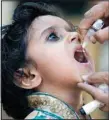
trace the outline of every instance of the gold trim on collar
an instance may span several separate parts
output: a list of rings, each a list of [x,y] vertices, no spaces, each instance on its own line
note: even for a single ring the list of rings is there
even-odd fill
[[[72,109],[66,104],[60,100],[50,95],[46,94],[42,93],[44,94],[35,93],[37,94],[30,95],[28,96],[28,100],[30,107],[35,108],[37,108],[48,111],[49,112],[56,114],[59,116],[60,116],[64,119],[79,119],[79,118],[76,112]]]

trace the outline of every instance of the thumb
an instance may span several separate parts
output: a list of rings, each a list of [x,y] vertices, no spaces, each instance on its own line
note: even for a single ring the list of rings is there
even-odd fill
[[[109,40],[109,27],[105,27],[107,28],[102,29],[97,32],[96,33],[95,35],[90,38],[91,41],[95,41],[95,38],[98,42],[103,43],[107,40]]]

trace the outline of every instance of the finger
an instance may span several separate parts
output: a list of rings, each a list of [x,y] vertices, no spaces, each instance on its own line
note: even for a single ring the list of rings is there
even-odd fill
[[[107,72],[96,72],[98,73],[94,73],[88,76],[87,78],[87,82],[90,84],[97,84],[104,83],[109,84],[109,73]]]
[[[78,87],[92,95],[93,98],[103,103],[107,104],[108,102],[108,94],[105,93],[101,90],[100,89],[88,84],[82,83],[78,83],[77,85]]]
[[[104,83],[109,84],[109,73],[107,72],[95,72],[97,73],[92,73],[87,75],[83,75],[82,77],[83,81],[86,81],[90,84],[100,84]]]
[[[98,2],[100,3],[94,6],[88,11],[83,15],[87,18],[88,17],[93,17],[96,19],[94,20],[101,18],[105,18],[109,17],[109,2],[107,1],[108,2],[104,1],[106,2]],[[95,11],[96,11],[96,12],[95,13]]]
[[[106,105],[102,107],[99,109],[105,112],[108,112],[109,110],[109,105]]]
[[[88,30],[94,22],[94,19],[92,18],[88,19],[90,18],[84,18],[80,23],[79,27],[80,31],[81,36],[82,34],[83,39],[86,34]]]
[[[92,43],[95,44],[97,40],[95,40],[97,39],[93,36],[89,38]]]
[[[96,33],[93,37],[99,42],[102,43],[104,43],[104,41],[109,40],[109,27],[105,27],[107,28],[102,29],[97,32]],[[93,40],[92,36],[90,40],[92,41]]]
[[[99,94],[103,93],[101,90],[91,85],[84,83],[78,83],[77,86],[82,89],[89,93],[90,94],[94,97],[98,96],[98,92]],[[96,92],[95,93],[95,91],[96,91]]]
[[[109,2],[102,2],[98,4],[93,7],[86,13],[85,13],[84,17],[85,16],[83,20],[81,21],[79,26],[81,30],[81,35],[82,33],[84,37],[87,31],[96,20],[100,18],[107,18],[109,15]],[[84,30],[85,28],[85,32]]]

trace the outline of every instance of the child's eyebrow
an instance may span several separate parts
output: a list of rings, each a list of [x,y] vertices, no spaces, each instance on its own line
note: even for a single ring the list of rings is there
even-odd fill
[[[68,25],[69,26],[63,26],[68,29],[69,28],[73,30],[74,25],[73,25],[71,21],[66,21]],[[49,27],[44,30],[43,31],[41,34],[42,35],[45,31],[49,31],[48,30],[57,28],[57,26],[51,26]]]
[[[67,21],[65,22],[69,25],[67,27],[66,25],[62,27],[69,30],[70,28],[70,32],[72,29],[72,32],[74,27],[75,27],[72,23],[71,21]],[[40,36],[40,37],[47,31],[52,30],[58,27],[56,26],[51,26],[47,28],[43,30],[43,31]]]
[[[52,30],[50,29],[55,29],[57,27],[55,26],[51,26],[43,30],[40,36],[40,37],[47,31]]]

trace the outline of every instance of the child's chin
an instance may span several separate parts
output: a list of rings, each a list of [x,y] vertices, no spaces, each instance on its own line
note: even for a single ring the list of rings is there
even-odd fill
[[[79,72],[80,76],[85,75],[86,75],[90,74],[94,72],[94,69],[93,68],[89,69],[90,68],[84,68],[86,69],[79,70]]]
[[[81,75],[79,75],[76,79],[75,83],[76,81],[76,83],[84,81],[81,79]]]
[[[92,73],[93,72],[86,69],[85,70],[81,70],[79,71],[79,75],[77,79],[77,82],[83,82],[82,77],[83,75],[87,75]]]

